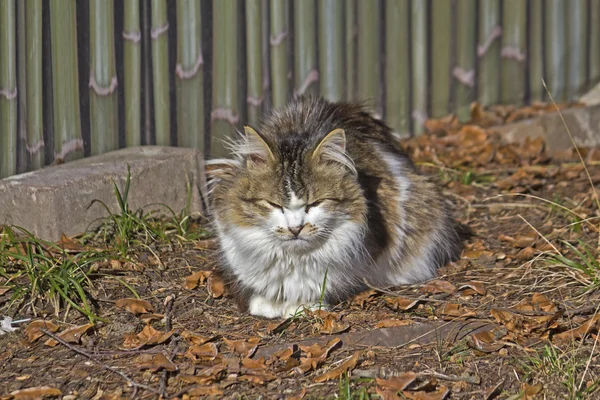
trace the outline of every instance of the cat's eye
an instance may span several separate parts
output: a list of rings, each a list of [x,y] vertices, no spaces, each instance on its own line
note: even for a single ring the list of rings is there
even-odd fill
[[[276,203],[266,200],[262,199],[257,201],[257,204],[265,206],[269,208],[275,208],[280,209],[283,213],[283,207],[280,205]]]
[[[318,200],[306,205],[305,208],[305,212],[308,212],[310,209],[319,205],[324,201],[327,199],[320,199],[322,200]]]

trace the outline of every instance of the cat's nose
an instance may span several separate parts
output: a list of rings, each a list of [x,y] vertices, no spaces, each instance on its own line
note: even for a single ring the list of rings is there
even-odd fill
[[[300,233],[304,227],[306,225],[301,225],[303,226],[289,227],[288,226],[288,230],[295,236],[293,237],[298,237]]]

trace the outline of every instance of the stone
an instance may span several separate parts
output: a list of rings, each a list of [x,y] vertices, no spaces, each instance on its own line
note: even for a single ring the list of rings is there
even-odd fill
[[[509,142],[522,142],[528,137],[532,138],[543,137],[546,142],[547,150],[551,153],[565,150],[573,146],[569,133],[565,127],[565,123],[577,146],[584,147],[594,147],[600,145],[600,104],[583,107],[578,107],[561,110],[562,116],[565,122],[564,124],[559,112],[545,114],[535,118],[492,128],[498,132]]]
[[[156,204],[164,204],[177,213],[184,210],[189,199],[189,214],[204,214],[204,164],[202,154],[194,149],[153,146],[127,148],[29,172],[0,180],[0,225],[8,224],[27,229],[40,238],[53,241],[59,240],[62,233],[71,236],[84,232],[98,224],[109,215],[102,202],[114,213],[120,212],[112,181],[123,191],[127,175],[127,166],[130,165],[131,179],[128,201],[131,211],[143,208],[145,212],[155,210],[165,215],[171,215],[167,208]]]

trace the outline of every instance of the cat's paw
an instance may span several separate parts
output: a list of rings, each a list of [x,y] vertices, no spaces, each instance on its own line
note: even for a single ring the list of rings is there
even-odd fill
[[[278,318],[282,316],[284,311],[284,304],[276,301],[271,300],[262,296],[256,295],[250,299],[249,304],[249,311],[251,315],[260,316],[268,318]]]

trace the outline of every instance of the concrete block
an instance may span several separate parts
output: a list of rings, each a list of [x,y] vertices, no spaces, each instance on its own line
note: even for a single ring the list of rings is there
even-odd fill
[[[188,181],[191,188],[190,213],[203,213],[204,209],[201,193],[204,183],[204,167],[203,158],[199,151],[192,149],[170,147],[144,146],[123,149],[54,166],[0,180],[0,224],[10,224],[22,227],[47,240],[58,240],[63,232],[68,236],[83,232],[94,222],[108,215],[104,207],[97,203],[88,208],[94,199],[102,201],[115,213],[120,212],[113,189],[113,179],[122,191],[125,185],[128,164],[131,169],[131,183],[128,201],[132,210],[143,208],[148,212],[151,203],[166,204],[177,213],[184,208],[188,197]],[[151,207],[160,211],[160,206]]]
[[[493,129],[498,132],[509,142],[522,142],[528,137],[532,138],[541,137],[545,139],[548,151],[552,153],[568,149],[572,147],[571,140],[559,113],[553,113],[545,114],[535,118],[501,126],[494,127]],[[583,147],[594,147],[600,145],[600,104],[589,106],[561,110],[562,115],[577,145]]]

